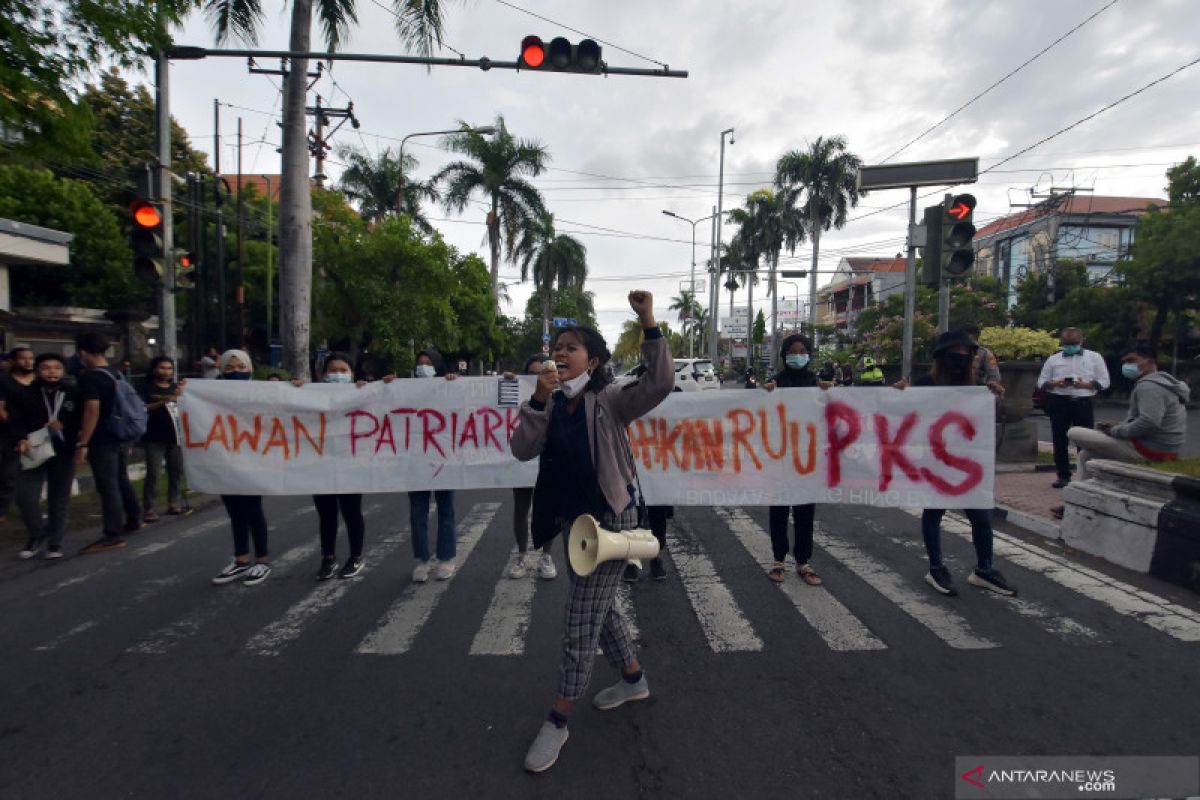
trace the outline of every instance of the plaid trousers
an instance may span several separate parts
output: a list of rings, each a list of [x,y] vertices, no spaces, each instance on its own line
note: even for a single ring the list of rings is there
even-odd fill
[[[584,694],[590,681],[596,647],[600,647],[609,664],[619,669],[633,662],[637,656],[637,651],[624,620],[615,606],[615,596],[621,581],[626,562],[622,560],[603,562],[588,576],[579,576],[570,568],[569,553],[566,561],[571,583],[565,615],[566,629],[563,640],[559,696],[575,701]],[[618,515],[607,515],[603,522],[606,527],[623,530],[637,527],[637,508],[630,508]],[[569,538],[570,523],[564,523],[562,536],[565,547]]]

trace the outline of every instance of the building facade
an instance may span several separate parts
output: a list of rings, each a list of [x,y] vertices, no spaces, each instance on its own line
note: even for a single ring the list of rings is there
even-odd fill
[[[817,320],[819,325],[833,325],[851,335],[855,334],[855,321],[861,311],[882,302],[892,294],[903,294],[906,262],[898,253],[895,257],[845,257],[840,260],[830,283],[818,291],[818,309]]]

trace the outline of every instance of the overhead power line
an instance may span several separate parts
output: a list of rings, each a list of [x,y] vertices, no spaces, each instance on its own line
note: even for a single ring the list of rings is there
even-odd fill
[[[640,54],[593,35],[569,26],[523,8],[505,0],[495,0],[500,4],[541,20],[560,27],[577,34],[614,48],[615,49],[667,69],[668,65],[664,63]]]

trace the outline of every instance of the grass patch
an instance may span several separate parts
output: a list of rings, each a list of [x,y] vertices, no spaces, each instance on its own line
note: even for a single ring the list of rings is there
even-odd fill
[[[1200,478],[1200,458],[1187,458],[1174,461],[1149,462],[1145,465],[1157,470],[1173,474],[1177,474]]]

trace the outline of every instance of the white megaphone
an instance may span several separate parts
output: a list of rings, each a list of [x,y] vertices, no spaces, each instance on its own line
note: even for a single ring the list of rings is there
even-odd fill
[[[659,556],[659,542],[652,532],[646,529],[635,529],[617,532],[603,529],[595,518],[588,514],[582,514],[575,520],[569,532],[568,547],[570,564],[575,573],[581,576],[590,575],[599,563],[613,560],[652,559]]]

